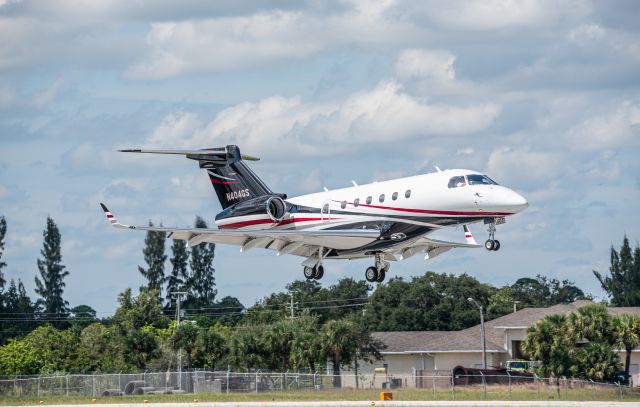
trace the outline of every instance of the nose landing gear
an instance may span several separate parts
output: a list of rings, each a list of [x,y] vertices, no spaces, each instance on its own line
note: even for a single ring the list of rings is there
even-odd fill
[[[486,241],[484,245],[487,250],[492,251],[498,251],[500,248],[500,241],[495,239],[496,224],[493,222],[488,224],[490,225],[489,226],[488,230],[489,234],[489,239],[487,240]]]
[[[385,261],[382,253],[376,253],[375,258],[375,266],[368,267],[365,272],[365,279],[369,282],[376,282],[380,283],[385,280],[386,274],[390,267],[389,263]]]

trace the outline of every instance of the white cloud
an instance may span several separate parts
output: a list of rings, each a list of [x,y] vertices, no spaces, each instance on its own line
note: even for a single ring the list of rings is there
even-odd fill
[[[628,100],[621,103],[616,109],[603,114],[588,118],[578,125],[570,129],[568,133],[569,146],[573,149],[582,150],[594,150],[616,148],[632,145],[638,145],[640,141],[640,102]]]
[[[484,104],[460,107],[451,105],[429,104],[425,100],[408,95],[396,81],[382,81],[374,89],[356,93],[339,102],[327,103],[302,103],[299,97],[286,98],[278,96],[266,98],[254,103],[243,103],[224,110],[204,128],[198,128],[199,120],[190,114],[169,115],[160,125],[149,140],[148,145],[159,147],[169,146],[202,147],[235,144],[243,146],[244,150],[259,154],[291,152],[307,155],[318,155],[334,153],[338,144],[341,151],[372,142],[390,143],[422,136],[443,135],[465,135],[480,131],[488,127],[500,113],[500,107],[494,104]]]
[[[439,3],[435,8],[432,3],[428,3],[430,17],[444,27],[465,30],[497,30],[509,28],[528,27],[535,27],[554,22],[563,17],[570,16],[580,17],[588,14],[590,10],[589,2],[577,1],[549,0],[451,0]]]
[[[455,56],[448,51],[440,50],[412,49],[406,49],[401,52],[395,66],[395,70],[396,74],[400,80],[429,79],[438,82],[452,82],[455,78],[455,71],[453,66],[455,61]]]
[[[560,155],[556,153],[540,151],[532,151],[532,149],[524,147],[518,148],[504,147],[496,149],[490,154],[487,165],[487,173],[491,176],[498,178],[498,181],[507,185],[512,185],[529,190],[548,183],[563,175],[563,172],[559,170],[562,166],[562,159]]]

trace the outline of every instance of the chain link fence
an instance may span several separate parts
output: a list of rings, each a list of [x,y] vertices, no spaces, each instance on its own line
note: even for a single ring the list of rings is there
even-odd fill
[[[347,389],[375,389],[386,390],[415,389],[423,391],[425,397],[457,399],[481,398],[496,399],[549,399],[553,398],[572,399],[590,399],[640,397],[640,389],[628,387],[617,383],[608,383],[562,378],[540,378],[528,375],[498,374],[456,375],[452,376],[450,372],[420,371],[420,375],[360,374],[343,374],[338,376],[316,373],[270,372],[259,371],[247,373],[227,371],[193,371],[189,372],[150,372],[134,374],[129,373],[84,375],[78,374],[43,376],[19,376],[0,379],[0,398],[41,397],[114,397],[128,395],[153,394],[212,393],[248,393],[334,390],[338,388]]]

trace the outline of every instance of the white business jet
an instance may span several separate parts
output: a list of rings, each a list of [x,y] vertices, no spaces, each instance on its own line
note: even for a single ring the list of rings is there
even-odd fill
[[[383,282],[392,261],[404,260],[419,253],[425,254],[425,259],[433,258],[453,248],[478,248],[468,225],[480,221],[488,226],[489,237],[484,246],[489,251],[498,251],[501,243],[495,239],[496,226],[505,222],[505,217],[521,212],[529,206],[526,199],[509,188],[500,185],[484,174],[472,170],[456,169],[362,185],[321,192],[290,198],[286,195],[272,192],[245,163],[259,158],[242,155],[237,145],[199,150],[119,150],[123,152],[183,155],[198,162],[210,179],[223,210],[215,218],[217,229],[155,227],[151,226],[130,226],[119,223],[105,205],[101,205],[109,221],[117,228],[167,232],[169,238],[185,240],[191,247],[204,242],[237,245],[242,252],[257,248],[275,250],[278,255],[289,254],[303,257],[304,276],[308,279],[320,279],[324,274],[324,259],[352,259],[373,258],[374,266],[366,268],[365,277],[368,282]],[[437,230],[462,225],[465,232],[466,243],[449,242],[426,237]]]

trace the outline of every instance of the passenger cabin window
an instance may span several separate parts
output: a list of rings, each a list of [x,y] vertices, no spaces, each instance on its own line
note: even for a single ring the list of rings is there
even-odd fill
[[[346,201],[342,201],[341,204],[341,209],[345,209],[347,204]]]
[[[397,200],[398,196],[398,194],[399,193],[395,192],[392,194],[392,200]]]
[[[366,199],[366,204],[369,205],[372,203],[372,197],[370,196],[369,195]]]
[[[356,198],[354,201],[354,207],[358,207],[359,206],[359,202],[360,202],[359,198]]]
[[[467,175],[467,178],[469,185],[497,185],[497,183],[485,175],[475,174],[470,174],[472,175]]]
[[[462,187],[466,186],[465,176],[455,176],[450,179],[448,184],[448,188],[453,188]]]
[[[408,198],[406,199],[410,198],[411,194],[411,190],[409,189],[410,190],[406,190],[405,194],[405,198]]]
[[[385,198],[385,194],[381,194],[379,197],[379,201],[380,203],[384,202]]]

